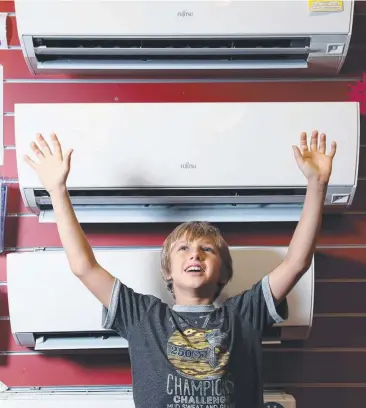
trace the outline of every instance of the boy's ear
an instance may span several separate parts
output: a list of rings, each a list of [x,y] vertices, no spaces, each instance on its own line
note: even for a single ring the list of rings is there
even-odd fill
[[[163,271],[163,276],[165,281],[169,281],[171,279],[171,275],[170,271]]]

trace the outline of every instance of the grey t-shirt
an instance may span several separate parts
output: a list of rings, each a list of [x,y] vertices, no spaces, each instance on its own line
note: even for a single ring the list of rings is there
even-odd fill
[[[283,321],[287,312],[286,299],[276,309],[266,276],[249,290],[227,300],[219,309],[212,305],[194,306],[175,306],[171,308],[156,297],[137,293],[116,278],[109,308],[104,310],[106,314],[103,324],[104,328],[113,330],[128,340],[132,366],[133,390],[135,408],[263,408],[262,365],[262,332],[274,323]]]

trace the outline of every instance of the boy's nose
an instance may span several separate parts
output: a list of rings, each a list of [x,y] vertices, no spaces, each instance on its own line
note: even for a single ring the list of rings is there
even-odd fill
[[[192,250],[190,256],[191,259],[199,259],[201,258],[201,254],[199,250],[193,249]]]

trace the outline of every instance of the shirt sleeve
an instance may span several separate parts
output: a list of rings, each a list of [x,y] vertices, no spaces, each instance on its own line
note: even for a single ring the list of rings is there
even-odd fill
[[[107,308],[103,306],[103,313],[102,324],[103,328],[116,331],[118,334],[127,339],[130,333],[133,329],[146,315],[153,304],[159,300],[156,297],[137,293],[132,289],[121,283],[119,279],[115,278],[114,284],[110,301],[109,307]]]
[[[276,306],[274,300],[270,287],[268,275],[266,275],[263,279],[255,284],[251,289],[229,299],[229,304],[236,309],[236,310],[245,321],[252,325],[254,329],[263,332],[266,328],[271,326],[275,323],[280,323],[287,319],[288,313],[288,307],[286,299]]]

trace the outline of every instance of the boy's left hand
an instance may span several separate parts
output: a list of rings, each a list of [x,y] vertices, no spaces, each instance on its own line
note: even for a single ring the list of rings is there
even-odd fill
[[[308,148],[307,135],[305,132],[301,133],[300,140],[300,150],[298,146],[293,146],[294,153],[296,161],[300,169],[309,182],[316,182],[322,184],[328,184],[332,169],[332,162],[335,155],[337,146],[335,141],[332,142],[329,154],[326,154],[326,136],[323,132],[320,136],[320,140],[318,144],[318,131],[313,131],[311,136],[310,149]]]

